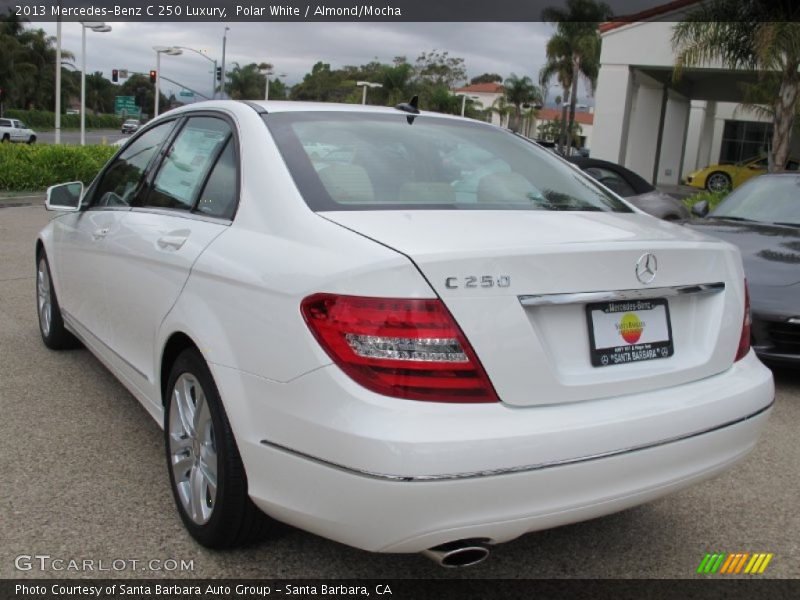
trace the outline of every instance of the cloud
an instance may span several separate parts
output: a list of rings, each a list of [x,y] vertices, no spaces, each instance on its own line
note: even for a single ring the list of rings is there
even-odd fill
[[[544,47],[553,27],[544,23],[317,23],[231,22],[228,34],[226,55],[228,63],[271,62],[276,72],[291,84],[298,83],[317,61],[329,62],[333,67],[364,64],[374,59],[388,63],[396,56],[405,56],[412,61],[422,52],[437,49],[464,58],[469,77],[493,71],[505,77],[512,73],[531,76],[536,82],[539,69],[544,62]],[[87,72],[102,71],[108,78],[113,68],[145,73],[156,67],[153,46],[170,45],[186,46],[206,52],[209,57],[221,61],[223,33],[226,23],[169,23],[109,22],[113,30],[105,35],[87,31]],[[191,52],[186,52],[181,57],[162,57],[161,66],[162,74],[202,93],[209,94],[212,83],[212,63]],[[81,27],[79,23],[63,23],[62,28],[62,46],[76,54],[75,64],[80,69]],[[56,23],[36,23],[49,33],[55,35]],[[164,81],[165,93],[181,89]]]

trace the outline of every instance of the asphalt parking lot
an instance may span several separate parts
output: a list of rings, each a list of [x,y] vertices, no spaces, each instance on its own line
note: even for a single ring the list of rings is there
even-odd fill
[[[48,555],[54,558],[85,560],[193,561],[193,571],[142,571],[141,567],[101,575],[134,577],[267,578],[527,578],[550,577],[612,578],[691,578],[706,552],[769,552],[775,555],[763,577],[800,578],[800,375],[786,371],[776,373],[777,395],[775,408],[766,433],[754,453],[729,473],[656,502],[604,518],[529,535],[497,548],[486,562],[470,569],[445,570],[419,555],[379,555],[363,552],[287,527],[273,540],[241,550],[216,552],[199,547],[183,529],[170,495],[160,430],[124,387],[86,350],[51,352],[40,341],[34,303],[34,235],[52,216],[41,207],[41,198],[0,199],[0,535],[0,578],[98,576],[93,572],[21,571],[14,567],[18,555]]]
[[[86,144],[103,144],[101,143],[111,144],[119,139],[129,137],[129,134],[123,134],[117,129],[100,129],[96,130],[87,130],[85,133]],[[80,142],[80,132],[77,130],[62,130],[61,135],[61,144],[78,145]],[[55,135],[53,130],[46,131],[37,131],[37,142],[40,143],[50,144],[54,143]]]

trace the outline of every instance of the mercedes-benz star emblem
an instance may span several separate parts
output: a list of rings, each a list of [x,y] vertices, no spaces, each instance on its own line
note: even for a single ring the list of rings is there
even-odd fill
[[[644,284],[650,284],[655,278],[658,267],[657,257],[652,253],[645,253],[637,260],[635,272],[637,279]]]

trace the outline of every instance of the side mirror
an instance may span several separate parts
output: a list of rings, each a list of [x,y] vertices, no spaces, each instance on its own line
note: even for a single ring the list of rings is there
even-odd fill
[[[692,206],[691,211],[692,214],[697,217],[703,218],[707,216],[709,212],[709,203],[707,200],[703,200],[696,203]]]
[[[47,210],[72,212],[80,211],[81,201],[84,189],[82,182],[71,182],[48,187],[45,205]]]

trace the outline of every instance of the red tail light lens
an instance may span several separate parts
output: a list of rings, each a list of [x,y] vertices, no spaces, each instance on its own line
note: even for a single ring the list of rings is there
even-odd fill
[[[439,402],[468,403],[498,402],[498,398],[473,349],[441,300],[371,298],[320,293],[307,297],[301,302],[301,312],[315,337],[334,362],[357,383],[376,393],[399,398]]]
[[[746,279],[744,283],[745,293],[745,301],[743,322],[741,335],[735,360],[735,362],[745,357],[751,349],[751,326],[752,322],[750,300],[747,282]]]

